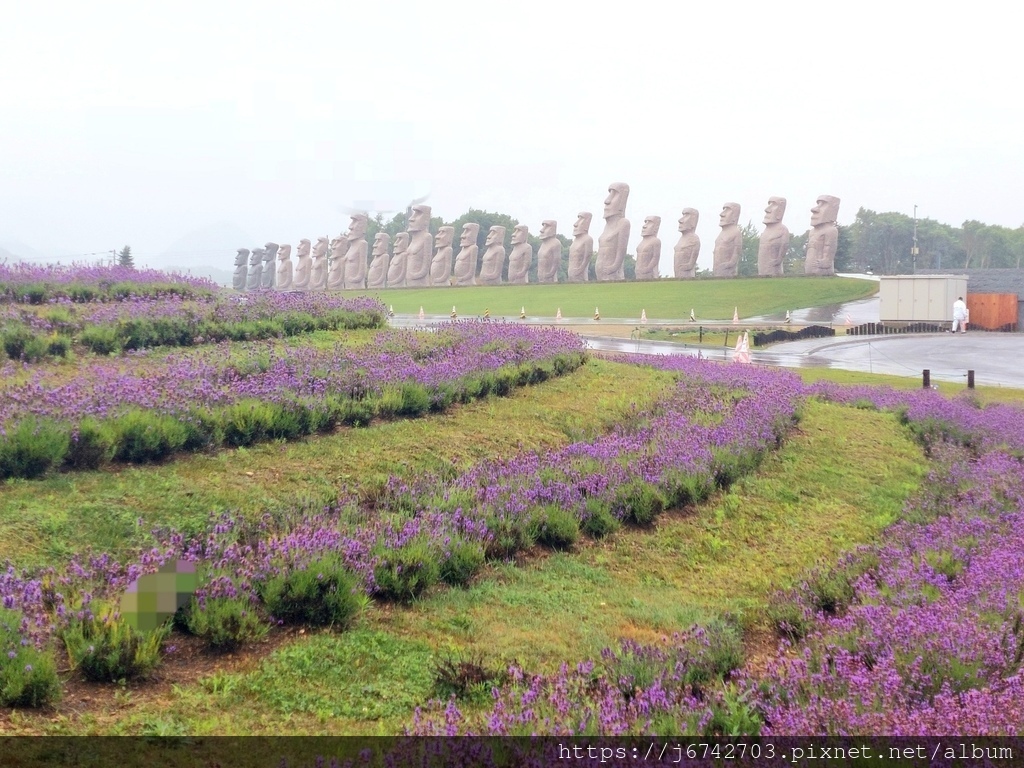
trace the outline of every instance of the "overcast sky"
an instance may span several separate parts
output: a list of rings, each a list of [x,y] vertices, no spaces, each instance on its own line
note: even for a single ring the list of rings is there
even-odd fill
[[[433,215],[453,219],[472,207],[511,214],[536,230],[549,217],[568,235],[579,210],[593,211],[595,240],[609,182],[628,182],[633,253],[645,215],[661,215],[662,274],[670,274],[679,213],[684,206],[700,210],[701,267],[709,267],[722,203],[740,202],[742,223],[760,224],[769,195],[788,198],[785,222],[796,235],[808,228],[809,210],[820,193],[841,197],[840,223],[850,223],[859,207],[906,212],[958,225],[968,218],[1014,227],[1024,224],[1024,101],[1021,94],[1020,28],[1006,3],[862,2],[624,2],[613,12],[600,3],[519,2],[235,2],[182,0],[160,3],[90,1],[7,3],[0,21],[0,244],[17,242],[50,255],[85,254],[131,244],[139,262],[151,263],[184,234],[212,225],[234,225],[253,239],[237,248],[337,234],[347,228],[346,205],[393,209],[429,192]],[[230,270],[233,253],[214,243],[201,257]]]

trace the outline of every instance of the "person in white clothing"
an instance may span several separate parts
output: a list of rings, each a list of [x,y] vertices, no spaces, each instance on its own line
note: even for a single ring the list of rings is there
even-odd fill
[[[967,306],[962,297],[958,297],[953,306],[953,320],[951,332],[956,333],[959,327],[961,333],[966,333]]]

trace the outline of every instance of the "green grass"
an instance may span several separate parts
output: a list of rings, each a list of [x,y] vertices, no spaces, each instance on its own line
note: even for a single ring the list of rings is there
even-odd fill
[[[486,286],[417,289],[409,288],[359,292],[378,297],[397,314],[417,314],[422,306],[426,314],[449,316],[454,304],[459,317],[481,316],[487,308],[493,316],[517,316],[524,307],[528,316],[554,317],[559,307],[564,317],[592,317],[596,307],[604,318],[638,318],[644,309],[651,320],[688,318],[691,308],[701,320],[730,320],[735,309],[741,317],[758,316],[798,308],[845,302],[870,296],[877,291],[878,283],[850,278],[824,278],[799,276],[773,279],[748,278],[685,280],[666,279],[648,282]]]
[[[113,704],[84,718],[27,717],[16,725],[26,732],[72,733],[259,734],[394,734],[408,722],[415,705],[431,695],[430,671],[437,660],[454,654],[500,666],[516,660],[529,671],[551,671],[561,663],[591,658],[623,637],[650,643],[692,624],[729,615],[738,619],[750,638],[767,636],[765,610],[770,593],[792,583],[816,563],[834,561],[839,553],[876,538],[898,515],[905,498],[920,484],[927,466],[921,450],[892,415],[812,401],[792,437],[754,473],[699,507],[663,514],[649,530],[626,529],[576,552],[534,556],[523,564],[492,564],[466,589],[436,588],[407,608],[385,605],[370,608],[352,633],[299,636],[263,660],[229,672],[217,672],[121,711]]]
[[[624,386],[623,365],[593,360],[573,374],[514,391],[510,397],[493,397],[422,419],[383,422],[364,429],[340,429],[334,433],[291,442],[275,442],[208,455],[188,455],[162,465],[113,467],[107,470],[57,474],[36,481],[10,480],[0,483],[0,562],[9,558],[20,566],[53,564],[74,553],[91,549],[121,557],[146,543],[153,526],[168,526],[197,533],[205,528],[210,514],[230,509],[255,518],[265,511],[307,503],[318,506],[334,499],[344,487],[372,494],[393,473],[409,475],[458,467],[521,450],[552,448],[600,434],[625,415],[633,404],[642,408],[671,387],[672,375],[647,369],[630,369]]]

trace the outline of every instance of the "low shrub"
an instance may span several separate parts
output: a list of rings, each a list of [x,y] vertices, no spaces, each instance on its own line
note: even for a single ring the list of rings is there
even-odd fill
[[[640,525],[649,525],[665,508],[665,498],[658,489],[641,480],[632,480],[616,489],[612,505],[612,509],[622,520]]]
[[[470,580],[484,565],[485,557],[483,546],[477,542],[471,542],[458,539],[453,539],[449,544],[446,555],[441,561],[439,574],[442,582],[455,586],[465,586]]]
[[[486,542],[485,553],[488,559],[507,559],[512,557],[517,553],[528,549],[534,545],[535,541],[533,537],[535,531],[529,518],[525,516],[507,515],[491,515],[485,521],[492,538]]]
[[[611,511],[610,504],[604,499],[591,497],[586,500],[584,513],[581,523],[581,530],[587,535],[597,539],[603,538],[619,529],[620,522]]]
[[[188,437],[188,429],[179,419],[170,416],[134,410],[113,419],[112,426],[117,436],[117,446],[115,452],[115,459],[126,462],[139,463],[161,460],[184,447]]]
[[[265,637],[269,629],[267,624],[261,617],[247,598],[210,597],[205,599],[202,605],[194,598],[186,612],[185,625],[190,633],[201,638],[210,649],[217,651],[231,651],[246,643],[253,642]]]
[[[422,385],[414,383],[404,383],[401,388],[401,404],[397,412],[400,416],[413,417],[418,417],[423,415],[431,409],[431,399],[430,392]]]
[[[483,703],[490,700],[492,688],[504,685],[510,680],[506,666],[489,663],[480,652],[474,653],[449,652],[433,662],[434,691],[437,696],[444,700],[454,697],[461,700],[477,701]]]
[[[127,621],[110,613],[96,613],[87,619],[73,621],[61,634],[71,660],[75,667],[80,669],[88,680],[100,682],[114,682],[148,677],[160,662],[163,644],[170,630],[169,622],[154,630],[140,631],[131,626]]]
[[[72,435],[64,462],[65,466],[75,469],[95,469],[111,461],[114,457],[117,441],[117,434],[110,425],[90,416],[83,418]]]
[[[537,543],[551,548],[560,550],[569,549],[578,541],[580,533],[580,525],[575,515],[556,505],[549,505],[535,512],[531,518],[532,536]]]
[[[120,351],[121,343],[115,327],[106,325],[96,325],[86,327],[79,336],[79,342],[97,355],[108,355]]]
[[[60,698],[61,686],[53,650],[40,650],[30,643],[23,644],[21,629],[22,618],[19,613],[8,609],[0,608],[0,706],[14,706],[37,707],[44,706]]]
[[[364,597],[358,588],[356,577],[345,568],[340,556],[330,552],[302,569],[293,570],[269,579],[261,589],[263,601],[272,617],[290,623],[304,623],[316,626],[332,626],[343,629],[349,627],[365,603]]]
[[[67,428],[50,421],[28,417],[6,431],[6,435],[0,436],[0,480],[11,477],[32,478],[39,477],[52,467],[61,465],[69,449],[70,437]]]
[[[375,594],[383,599],[399,601],[408,601],[417,597],[429,587],[438,582],[440,578],[440,568],[437,555],[426,541],[421,539],[412,541],[392,550],[387,550],[380,553],[380,560],[374,569]]]

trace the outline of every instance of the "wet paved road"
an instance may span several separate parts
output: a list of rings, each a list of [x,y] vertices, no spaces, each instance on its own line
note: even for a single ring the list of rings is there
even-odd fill
[[[845,336],[843,326],[847,313],[854,323],[878,321],[878,298],[873,297],[826,310],[838,330],[835,337],[776,344],[764,350],[751,350],[752,363],[785,367],[822,367],[920,378],[923,369],[930,369],[932,379],[966,383],[967,370],[975,370],[976,385],[1006,386],[1024,389],[1024,334],[991,333],[976,331],[963,334],[909,334],[878,336]],[[683,354],[727,361],[732,359],[732,348],[687,345],[655,341],[637,341],[620,338],[602,337],[600,327],[589,318],[564,318],[563,324],[575,326],[593,350],[661,355]],[[391,319],[390,324],[399,327],[427,327],[448,321],[444,316],[427,316],[423,322],[413,316],[399,316]],[[794,311],[794,322],[815,322],[815,309]],[[528,318],[527,322],[550,324],[551,318]],[[759,322],[758,318],[743,318],[743,323]]]

